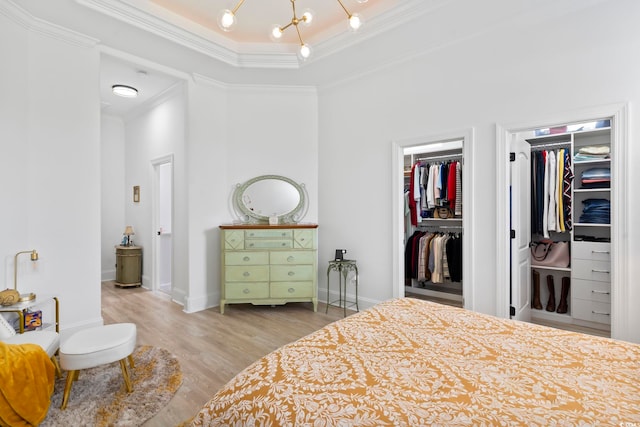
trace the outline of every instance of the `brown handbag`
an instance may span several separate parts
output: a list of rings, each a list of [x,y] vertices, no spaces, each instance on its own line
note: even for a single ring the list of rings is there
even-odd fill
[[[531,256],[531,265],[534,266],[555,267],[566,268],[570,266],[570,260],[569,243],[567,242],[539,241],[541,242],[532,242],[530,246]]]

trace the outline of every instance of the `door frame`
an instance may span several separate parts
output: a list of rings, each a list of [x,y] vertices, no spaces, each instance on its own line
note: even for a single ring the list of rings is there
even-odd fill
[[[469,309],[474,310],[473,284],[474,270],[474,262],[472,254],[475,220],[473,213],[473,203],[474,185],[473,180],[474,128],[459,130],[413,138],[392,141],[391,145],[392,171],[392,234],[393,242],[392,246],[393,260],[393,298],[405,297],[404,266],[404,148],[441,143],[447,141],[462,140],[463,184],[463,218],[462,222],[463,238],[463,271],[462,275],[463,295],[463,307]]]
[[[155,292],[160,288],[160,266],[158,262],[158,258],[160,253],[160,239],[157,238],[157,231],[160,227],[159,210],[160,202],[159,198],[160,182],[160,166],[168,163],[171,171],[171,181],[170,185],[171,199],[171,229],[173,234],[173,229],[174,205],[173,201],[174,197],[174,187],[173,183],[174,169],[174,154],[169,154],[151,160],[151,165],[153,170],[152,191],[152,225],[151,223],[152,249],[151,259],[152,265],[152,285],[151,290]],[[174,272],[173,263],[174,257],[172,244],[171,255],[171,282],[173,285],[173,276]]]
[[[526,122],[506,124],[496,124],[496,162],[497,168],[496,185],[496,261],[497,293],[496,316],[504,318],[510,318],[509,294],[510,290],[510,234],[509,213],[509,195],[510,177],[509,146],[514,134],[528,130],[611,117],[611,132],[612,170],[611,178],[614,184],[610,194],[614,204],[611,214],[612,255],[611,306],[612,310],[611,327],[611,338],[624,339],[630,335],[628,321],[629,315],[626,303],[628,294],[628,269],[627,262],[628,250],[624,234],[627,230],[628,206],[624,201],[628,199],[628,159],[627,150],[629,139],[628,103],[620,103],[558,113]]]

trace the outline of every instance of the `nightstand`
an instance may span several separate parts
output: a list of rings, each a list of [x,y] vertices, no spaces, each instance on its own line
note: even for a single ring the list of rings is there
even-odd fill
[[[116,275],[115,286],[120,287],[139,287],[142,283],[142,247],[138,246],[116,246]]]

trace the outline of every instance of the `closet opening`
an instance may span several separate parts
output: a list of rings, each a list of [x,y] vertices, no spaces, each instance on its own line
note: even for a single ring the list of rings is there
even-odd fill
[[[523,130],[513,133],[510,148],[510,221],[513,237],[510,242],[510,296],[511,316],[517,319],[560,328],[606,336],[611,336],[613,262],[616,235],[612,232],[614,212],[617,208],[612,192],[617,184],[613,159],[616,155],[612,137],[611,116],[556,126]]]
[[[462,307],[474,310],[471,282],[473,261],[470,250],[473,246],[473,235],[471,231],[473,223],[472,183],[473,128],[392,142],[392,196],[394,297],[410,296]],[[437,170],[445,179],[439,188],[440,193],[437,198],[434,188],[428,189],[429,168],[432,174]],[[422,267],[418,266],[414,274],[412,259],[407,257],[415,251],[416,257],[420,258],[420,247],[422,247]],[[414,183],[413,208],[409,205],[412,178],[418,178],[422,167],[422,182]],[[433,243],[441,258],[433,258]],[[444,170],[453,172],[450,183],[448,173],[444,174]],[[410,239],[417,244],[407,248]],[[446,187],[443,195],[442,184]],[[429,246],[425,246],[430,237]]]
[[[458,306],[463,306],[462,268],[463,233],[462,180],[463,169],[462,140],[454,140],[404,148],[403,191],[405,202],[404,264],[405,296],[435,300]]]

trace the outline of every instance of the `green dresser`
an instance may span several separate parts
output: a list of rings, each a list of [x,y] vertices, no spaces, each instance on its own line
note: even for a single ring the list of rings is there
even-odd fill
[[[115,286],[122,287],[141,286],[142,282],[142,247],[138,246],[116,246],[116,275]]]
[[[312,302],[315,312],[317,308],[317,224],[284,224],[282,225],[221,225],[221,289],[220,312],[224,313],[224,305],[235,303],[250,303],[256,305],[277,305],[292,302]]]

